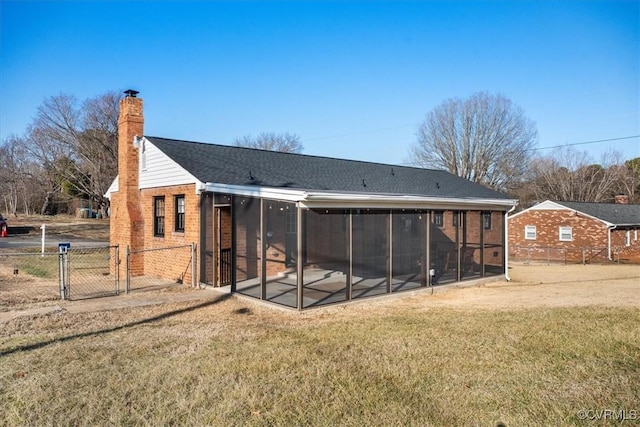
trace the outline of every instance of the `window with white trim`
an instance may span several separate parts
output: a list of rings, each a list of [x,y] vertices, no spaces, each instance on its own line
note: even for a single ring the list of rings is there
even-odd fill
[[[528,240],[536,240],[537,234],[537,230],[535,225],[526,225],[525,228],[525,239]]]
[[[559,229],[559,240],[562,241],[571,241],[573,240],[572,235],[572,227],[568,226],[560,226]]]
[[[630,246],[631,244],[631,230],[627,230],[625,234],[625,246]]]

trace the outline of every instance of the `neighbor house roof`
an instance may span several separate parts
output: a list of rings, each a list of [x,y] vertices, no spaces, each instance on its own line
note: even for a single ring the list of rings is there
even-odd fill
[[[201,143],[155,137],[145,138],[183,168],[203,183],[213,183],[242,186],[268,187],[309,191],[373,194],[397,194],[426,197],[468,199],[486,199],[510,201],[510,197],[445,171],[424,169],[316,156],[269,151],[231,146]]]
[[[571,209],[600,219],[615,225],[640,225],[640,205],[625,204],[605,203],[570,202],[556,202]]]
[[[609,225],[622,226],[640,226],[640,205],[612,203],[575,202],[555,201],[547,200],[510,216],[514,217],[533,210],[537,211],[567,209],[581,213],[603,221]]]

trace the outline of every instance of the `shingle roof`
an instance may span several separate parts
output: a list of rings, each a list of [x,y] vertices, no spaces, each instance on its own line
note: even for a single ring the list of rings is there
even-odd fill
[[[202,182],[236,185],[258,186],[296,189],[310,191],[327,191],[375,194],[395,194],[438,197],[497,199],[510,200],[508,196],[444,171],[415,168],[298,154],[286,153],[230,146],[175,140],[156,137],[145,137],[159,149]]]
[[[640,205],[605,203],[570,202],[554,202],[569,208],[603,220],[615,225],[640,225]]]

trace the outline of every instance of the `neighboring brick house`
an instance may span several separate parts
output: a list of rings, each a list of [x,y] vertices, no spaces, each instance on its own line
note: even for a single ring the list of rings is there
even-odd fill
[[[516,201],[502,194],[443,171],[432,170],[167,139],[144,135],[142,101],[135,91],[128,91],[120,103],[118,176],[107,193],[111,201],[111,243],[121,247],[120,254],[156,248],[197,244],[196,282],[212,286],[229,285],[233,292],[299,309],[440,284],[505,275],[508,266],[506,256],[507,212],[514,208]],[[152,275],[191,281],[192,272],[184,268],[185,260],[177,257],[169,262],[151,250],[130,259],[131,275]]]
[[[627,196],[616,196],[616,203],[597,203],[545,201],[509,217],[509,256],[514,259],[531,259],[576,262],[599,262],[614,261],[640,263],[640,242],[638,238],[640,226],[640,205],[629,205]]]

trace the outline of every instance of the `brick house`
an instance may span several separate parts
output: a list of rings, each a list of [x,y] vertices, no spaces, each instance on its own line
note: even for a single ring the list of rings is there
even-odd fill
[[[629,205],[627,196],[616,196],[616,203],[597,203],[545,201],[510,216],[508,220],[509,226],[509,254],[512,259],[531,259],[576,262],[599,262],[614,261],[640,263],[640,242],[638,238],[640,226],[640,205]]]
[[[118,175],[109,189],[111,225],[111,244],[134,251],[193,243],[197,245],[196,282],[212,286],[229,286],[232,292],[299,309],[429,286],[505,275],[507,268],[506,246],[507,212],[514,208],[516,201],[504,195],[446,172],[372,163],[144,136],[143,104],[136,91],[127,91],[120,104]],[[191,281],[191,272],[183,269],[184,260],[163,261],[150,251],[131,259],[132,275],[154,275]]]

